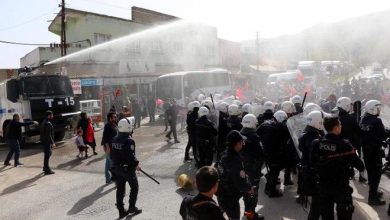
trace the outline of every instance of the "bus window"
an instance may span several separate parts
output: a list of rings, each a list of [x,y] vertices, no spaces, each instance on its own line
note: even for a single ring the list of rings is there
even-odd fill
[[[206,72],[204,73],[198,73],[188,74],[184,76],[184,81],[190,82],[188,84],[187,90],[189,91],[193,91],[197,89],[208,88],[219,87],[223,86],[224,87],[231,85],[229,83],[228,73],[218,73],[214,74]]]
[[[169,76],[160,78],[157,82],[157,96],[162,99],[166,99],[170,98],[181,99],[181,90],[182,86],[181,80],[181,76],[177,75],[179,76]]]

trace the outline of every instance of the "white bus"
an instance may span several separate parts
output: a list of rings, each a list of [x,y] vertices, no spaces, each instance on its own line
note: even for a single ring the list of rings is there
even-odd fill
[[[228,71],[223,69],[211,69],[213,70],[179,72],[167,74],[160,76],[157,80],[156,97],[165,100],[174,98],[178,105],[185,107],[189,101],[195,100],[198,95],[201,94],[207,95],[217,93],[222,94],[231,93],[232,90],[231,85],[230,75]]]

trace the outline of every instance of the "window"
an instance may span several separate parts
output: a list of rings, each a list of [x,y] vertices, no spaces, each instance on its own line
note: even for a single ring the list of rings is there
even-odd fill
[[[188,96],[194,91],[198,89],[212,88],[224,86],[225,87],[229,86],[229,78],[228,73],[216,73],[202,72],[198,72],[196,73],[188,74],[184,76],[184,85],[188,85],[184,88],[185,92],[185,95]]]
[[[159,53],[159,54],[163,53],[162,44],[163,43],[159,40],[155,40],[157,41],[153,41],[152,44],[152,53]]]
[[[94,33],[94,36],[95,44],[100,44],[111,40],[111,35],[96,33]]]
[[[133,41],[128,44],[127,43],[126,50],[126,51],[128,54],[133,53],[140,53],[140,49],[141,49],[140,47],[141,43],[140,45],[140,40],[135,40]]]
[[[182,87],[182,85],[181,80],[182,80],[181,76],[171,76],[167,77],[163,77],[158,79],[157,82],[157,96],[162,99],[166,99],[170,98],[181,99],[182,97],[181,91]]]

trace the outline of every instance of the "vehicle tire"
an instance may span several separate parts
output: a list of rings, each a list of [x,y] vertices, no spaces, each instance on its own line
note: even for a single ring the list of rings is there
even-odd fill
[[[59,131],[61,132],[56,132],[54,136],[55,142],[57,142],[63,140],[65,135],[65,131]]]

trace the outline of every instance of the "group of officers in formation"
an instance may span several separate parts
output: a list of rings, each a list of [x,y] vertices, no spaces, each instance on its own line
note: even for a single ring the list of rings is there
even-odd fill
[[[196,182],[199,194],[193,197],[184,198],[180,208],[180,213],[184,220],[205,219],[241,219],[239,200],[243,197],[245,208],[244,215],[249,219],[265,219],[255,209],[257,205],[260,179],[265,174],[266,182],[264,193],[271,198],[282,197],[283,193],[278,186],[282,183],[278,175],[284,170],[283,182],[285,186],[294,185],[290,175],[298,173],[298,196],[296,201],[301,204],[307,204],[309,196],[311,201],[308,219],[334,219],[334,206],[336,204],[337,219],[352,219],[354,208],[352,198],[353,189],[349,185],[349,180],[355,177],[355,168],[360,172],[359,182],[365,182],[362,172],[367,171],[369,189],[368,204],[372,206],[384,205],[383,192],[378,190],[383,165],[382,160],[385,154],[383,148],[387,135],[386,130],[380,118],[381,104],[378,100],[370,100],[363,103],[362,114],[360,108],[361,102],[352,103],[349,97],[340,97],[331,113],[326,113],[315,103],[304,104],[303,98],[297,95],[288,100],[278,104],[264,98],[258,103],[242,103],[232,97],[223,98],[219,95],[210,98],[200,95],[197,101],[193,101],[188,104],[187,124],[188,142],[185,152],[185,160],[192,160],[189,154],[191,146],[195,163],[199,169],[196,174]],[[298,138],[298,143],[294,143],[294,126],[288,126],[287,120],[295,115],[304,119],[303,131]],[[215,193],[217,197],[218,205],[212,198]]]

